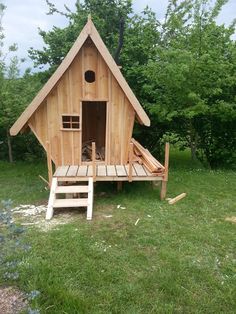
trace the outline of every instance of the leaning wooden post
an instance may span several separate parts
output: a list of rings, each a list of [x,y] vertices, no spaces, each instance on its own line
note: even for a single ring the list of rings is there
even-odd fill
[[[165,146],[165,157],[164,168],[165,166],[164,174],[162,182],[161,191],[161,200],[165,199],[166,195],[167,186],[168,176],[169,159],[169,143],[166,143]]]
[[[129,148],[129,182],[132,182],[132,173],[133,157],[133,143],[130,143]]]
[[[96,146],[95,142],[92,142],[92,162],[93,176],[93,180],[95,183],[96,179]]]
[[[47,145],[46,150],[47,158],[48,174],[48,178],[49,184],[51,187],[53,173],[52,168],[51,152],[51,146],[49,141],[46,142]]]

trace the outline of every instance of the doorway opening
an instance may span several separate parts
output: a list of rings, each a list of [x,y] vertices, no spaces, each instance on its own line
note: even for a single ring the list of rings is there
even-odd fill
[[[105,161],[105,152],[106,146],[105,148],[106,138],[106,101],[83,101],[82,104],[82,161],[87,162],[92,161],[92,142],[95,142],[96,146],[96,161]]]

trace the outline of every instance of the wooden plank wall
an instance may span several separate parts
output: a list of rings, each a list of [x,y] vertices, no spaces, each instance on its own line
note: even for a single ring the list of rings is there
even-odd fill
[[[82,122],[82,113],[81,102],[86,100],[91,101],[107,101],[107,114],[106,129],[107,133],[106,144],[106,164],[126,164],[128,157],[128,148],[132,133],[135,115],[134,110],[116,80],[111,73],[102,57],[98,52],[93,43],[87,40],[73,62],[57,84],[29,121],[29,125],[36,136],[46,150],[46,140],[50,141],[52,158],[56,166],[63,165],[77,165],[81,164],[81,131],[61,130],[61,114],[77,114],[81,116],[81,124]],[[93,70],[96,75],[96,79],[94,83],[87,83],[84,79],[84,73],[88,70]]]

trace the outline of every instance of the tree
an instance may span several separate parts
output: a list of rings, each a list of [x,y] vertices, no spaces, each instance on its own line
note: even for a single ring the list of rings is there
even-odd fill
[[[6,139],[8,150],[8,157],[10,162],[13,162],[13,157],[12,142],[11,137],[9,132],[10,128],[15,121],[41,85],[39,81],[36,76],[31,76],[29,70],[26,70],[25,74],[21,78],[19,69],[22,61],[15,55],[11,56],[9,62],[6,61],[6,57],[17,52],[17,47],[15,43],[8,48],[7,54],[4,54],[1,49],[0,51],[0,111],[1,113],[0,118],[1,136],[3,136],[3,145]],[[2,19],[4,11],[7,8],[2,4],[0,2],[0,47],[3,48],[3,43],[4,37],[2,25]]]
[[[36,50],[32,48],[29,50],[29,54],[36,66],[49,65],[51,70],[50,73],[55,70],[67,53],[77,38],[87,20],[89,14],[91,14],[94,22],[99,32],[108,48],[118,63],[120,54],[123,44],[123,36],[125,25],[129,15],[132,11],[131,0],[107,0],[103,1],[95,0],[85,0],[84,2],[76,1],[76,12],[71,12],[67,6],[65,6],[66,12],[59,11],[54,4],[47,0],[49,8],[48,14],[55,14],[55,13],[63,15],[68,19],[69,25],[62,29],[54,26],[52,30],[48,32],[41,30],[38,32],[43,39],[46,45],[42,50]]]
[[[206,124],[210,129],[212,125],[212,119],[217,116],[218,123],[226,119],[228,112],[235,113],[235,68],[236,64],[235,53],[235,43],[231,38],[235,28],[235,21],[228,27],[217,25],[215,21],[223,6],[227,1],[216,1],[212,9],[209,5],[210,1],[203,0],[183,1],[178,5],[176,1],[170,0],[165,20],[160,29],[160,40],[156,43],[154,57],[149,58],[147,65],[143,68],[142,73],[146,83],[141,90],[144,99],[148,100],[147,106],[154,122],[164,123],[167,127],[166,131],[176,133],[185,140],[186,146],[191,148],[193,159],[204,155],[211,166],[222,164],[231,158],[224,158],[214,145],[210,155],[208,151],[210,142],[216,143],[220,132],[213,132],[213,128],[207,131],[211,141],[204,142],[204,134],[206,134]],[[232,141],[230,141],[228,147],[224,146],[224,151],[234,154],[231,147]],[[221,156],[217,163],[213,162],[214,150],[216,155]],[[221,137],[225,146],[227,142],[223,140],[226,132],[222,130]],[[232,133],[233,129],[228,128],[228,133]],[[225,105],[225,111],[221,110]],[[150,135],[153,139],[153,131]],[[222,108],[217,115],[218,109]],[[210,119],[207,124],[206,119]]]
[[[8,147],[9,161],[11,162],[13,161],[11,144],[9,131],[10,125],[10,119],[9,118],[11,109],[8,106],[9,94],[11,87],[11,83],[14,78],[17,74],[17,65],[18,61],[16,57],[12,58],[8,69],[4,61],[6,57],[1,50],[0,53],[0,78],[1,82],[0,87],[0,112],[1,110],[0,123],[1,127],[5,129]],[[1,2],[0,5],[0,47],[3,48],[4,32],[3,34],[2,20],[4,12],[6,8]],[[16,46],[14,45],[9,48],[9,52],[16,50]],[[8,76],[7,78],[6,80],[6,76]],[[16,95],[15,93],[12,95]]]
[[[50,14],[57,13],[64,14],[68,19],[69,23],[68,27],[61,29],[54,27],[49,33],[39,31],[47,46],[42,51],[30,49],[30,54],[36,64],[49,64],[53,72],[74,42],[86,21],[88,13],[92,13],[93,21],[113,56],[118,52],[118,58],[121,62],[123,73],[139,99],[151,117],[151,129],[142,128],[135,134],[157,155],[160,151],[162,137],[181,142],[181,146],[191,148],[192,158],[200,158],[206,160],[213,167],[225,164],[232,164],[235,159],[235,153],[232,148],[236,146],[233,134],[235,130],[236,49],[235,42],[231,37],[235,30],[235,21],[228,27],[216,23],[217,18],[227,0],[215,0],[211,8],[211,0],[170,0],[167,9],[164,21],[158,21],[155,14],[147,7],[140,15],[132,15],[131,1],[115,0],[111,1],[85,0],[82,4],[77,1],[75,13],[71,12],[66,6],[66,12],[59,12],[53,4],[48,1]]]

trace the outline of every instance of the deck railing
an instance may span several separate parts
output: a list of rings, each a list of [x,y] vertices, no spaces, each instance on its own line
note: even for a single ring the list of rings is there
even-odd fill
[[[165,171],[164,169],[164,174],[162,183],[161,194],[161,200],[165,199],[166,195],[167,186],[168,176],[169,160],[169,145],[168,141],[165,145],[165,158],[164,167]]]
[[[93,173],[92,171],[93,175],[93,180],[95,183],[96,179],[96,146],[95,142],[92,142],[92,165]]]

